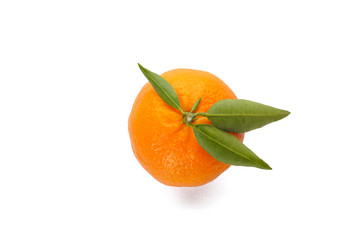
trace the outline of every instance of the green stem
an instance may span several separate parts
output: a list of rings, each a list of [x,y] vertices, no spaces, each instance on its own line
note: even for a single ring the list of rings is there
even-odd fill
[[[205,117],[209,115],[208,113],[204,113],[198,112],[200,113],[195,113],[197,117],[198,116],[205,116]]]
[[[195,120],[196,116],[196,114],[194,113],[189,112],[185,112],[183,118],[183,123],[190,124]]]

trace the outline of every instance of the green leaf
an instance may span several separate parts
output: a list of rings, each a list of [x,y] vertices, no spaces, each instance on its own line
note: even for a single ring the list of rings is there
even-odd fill
[[[236,132],[245,132],[262,127],[268,124],[279,120],[289,115],[290,112],[265,105],[258,103],[246,100],[234,99],[225,99],[217,102],[209,109],[207,113],[201,114],[209,119],[213,125],[220,129],[225,131]]]
[[[197,101],[196,103],[195,101],[195,103],[190,111],[190,112],[194,112],[196,110],[200,103],[201,99],[200,97]]]
[[[219,161],[232,165],[243,166],[255,167],[263,169],[271,169],[271,167],[257,156],[240,141],[236,137],[217,128],[211,125],[205,124],[200,124],[198,125],[191,125],[197,140],[201,147],[202,147],[212,156]]]
[[[179,110],[183,113],[178,96],[173,88],[164,78],[157,74],[145,68],[139,64],[138,64],[140,69],[145,76],[149,81],[155,90],[162,100],[172,107]]]

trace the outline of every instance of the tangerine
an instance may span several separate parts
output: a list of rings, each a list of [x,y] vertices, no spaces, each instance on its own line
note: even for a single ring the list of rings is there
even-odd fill
[[[201,147],[198,143],[193,132],[192,128],[183,123],[184,116],[180,111],[173,108],[164,102],[158,95],[149,82],[144,85],[144,86],[136,98],[132,108],[128,122],[128,127],[133,151],[137,159],[147,172],[160,182],[166,185],[173,186],[186,186],[190,187],[203,185],[213,180],[230,167],[230,165],[219,161],[214,158]],[[235,95],[227,85],[220,79],[214,75],[204,71],[188,69],[174,69],[160,75],[170,83],[178,95],[182,109],[186,112],[190,111],[194,103],[201,97],[201,101],[196,112],[205,112],[216,102],[223,99],[236,99]],[[193,124],[211,124],[207,118],[200,116],[194,120]],[[243,142],[244,133],[231,133]]]

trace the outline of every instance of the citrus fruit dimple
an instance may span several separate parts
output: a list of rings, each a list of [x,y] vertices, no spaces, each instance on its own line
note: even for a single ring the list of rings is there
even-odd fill
[[[136,158],[149,174],[162,183],[171,186],[199,186],[207,183],[213,180],[231,166],[221,162],[211,156],[198,144],[194,134],[192,128],[183,123],[183,116],[180,111],[173,108],[168,105],[160,98],[152,87],[150,83],[146,83],[138,95],[134,103],[129,119],[129,131],[132,147]],[[236,99],[235,95],[225,83],[217,77],[207,72],[189,69],[175,69],[160,75],[167,80],[175,90],[179,98],[182,109],[186,112],[190,111],[194,103],[201,97],[201,101],[196,112],[205,112],[216,102],[223,99]],[[192,124],[210,124],[207,118],[198,116]],[[244,136],[242,133],[231,133],[242,141]]]

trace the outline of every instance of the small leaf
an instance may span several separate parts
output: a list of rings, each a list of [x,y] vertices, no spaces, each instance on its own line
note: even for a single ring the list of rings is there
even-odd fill
[[[195,103],[190,111],[190,112],[194,112],[196,110],[200,103],[201,99],[200,97],[197,101],[196,103],[195,101]]]
[[[150,71],[150,70],[146,69],[139,64],[138,64],[140,69],[145,76],[149,81],[155,90],[162,100],[172,107],[179,110],[182,112],[184,111],[181,108],[180,102],[178,97],[174,89],[173,88],[164,78],[157,74]]]
[[[225,99],[217,102],[209,109],[207,113],[203,114],[205,116],[210,120],[213,125],[220,129],[225,131],[238,132],[245,132],[262,127],[268,124],[279,120],[289,115],[290,112],[265,105],[258,103],[246,100],[234,99]]]
[[[202,147],[212,156],[219,161],[232,165],[243,166],[255,167],[263,169],[271,169],[271,167],[257,156],[240,141],[236,137],[217,128],[211,125],[205,124],[201,124],[197,125],[192,125],[193,130],[197,140],[201,147]]]

